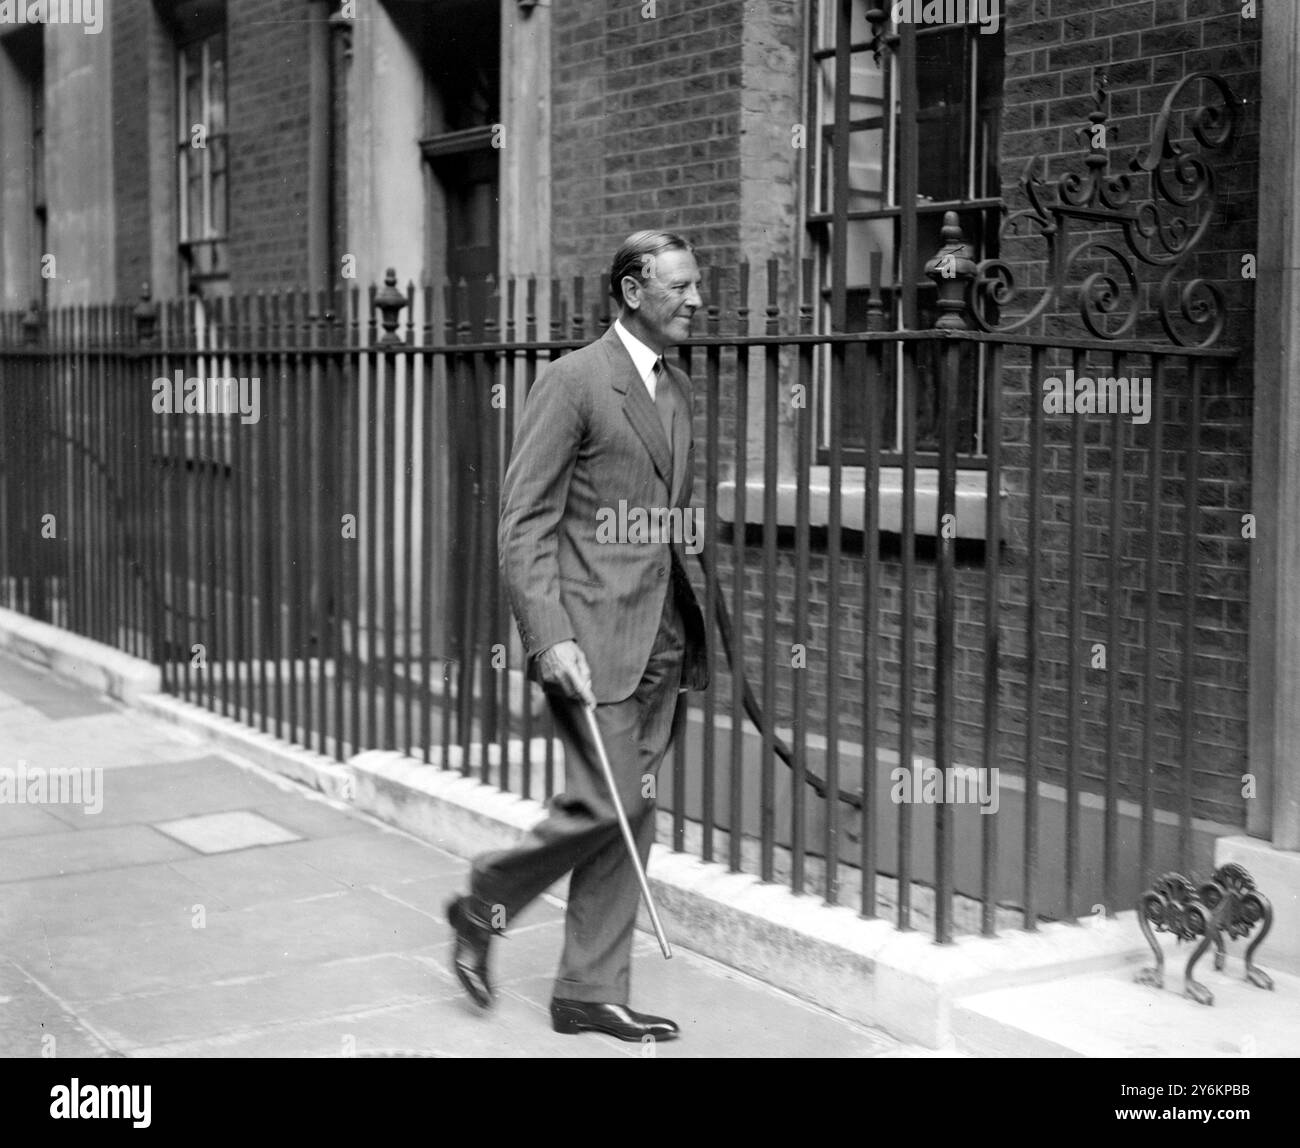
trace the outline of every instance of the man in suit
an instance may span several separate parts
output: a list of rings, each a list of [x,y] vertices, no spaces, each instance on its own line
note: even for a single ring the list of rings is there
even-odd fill
[[[704,689],[708,672],[704,620],[686,575],[682,539],[665,528],[611,540],[609,524],[639,516],[666,527],[689,516],[694,458],[691,385],[687,374],[663,360],[664,349],[689,336],[692,316],[701,304],[699,270],[690,244],[670,232],[640,231],[627,238],[614,256],[609,289],[621,312],[604,336],[543,369],[525,405],[503,488],[499,535],[501,569],[529,663],[529,674],[542,683],[564,751],[565,787],[549,804],[547,815],[517,848],[481,855],[473,861],[469,894],[452,901],[447,912],[456,934],[453,968],[472,999],[486,1008],[493,998],[488,966],[489,943],[537,896],[570,871],[564,947],[551,1004],[552,1026],[558,1032],[598,1031],[631,1041],[676,1037],[676,1023],[628,1008],[630,957],[640,890],[586,726],[583,708],[592,706],[644,865],[655,834],[655,779],[669,742],[680,689]]]

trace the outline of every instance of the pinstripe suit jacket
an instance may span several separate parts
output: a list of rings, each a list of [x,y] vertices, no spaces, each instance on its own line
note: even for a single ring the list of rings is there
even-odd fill
[[[666,593],[675,592],[687,635],[682,687],[703,690],[708,679],[706,626],[685,571],[682,539],[612,543],[597,528],[620,508],[690,508],[694,459],[691,382],[684,372],[668,363],[658,385],[674,385],[677,405],[672,461],[658,412],[613,326],[598,340],[548,365],[540,374],[525,405],[504,483],[498,536],[501,570],[532,673],[537,654],[562,640],[575,639],[588,660],[598,702],[616,702],[630,697],[642,677],[658,630]]]

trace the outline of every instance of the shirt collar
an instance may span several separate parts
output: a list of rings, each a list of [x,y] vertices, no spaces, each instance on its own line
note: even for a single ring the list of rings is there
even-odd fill
[[[641,378],[648,388],[653,389],[654,382],[652,375],[655,364],[660,357],[657,353],[629,331],[616,319],[613,325],[616,332],[628,351]]]

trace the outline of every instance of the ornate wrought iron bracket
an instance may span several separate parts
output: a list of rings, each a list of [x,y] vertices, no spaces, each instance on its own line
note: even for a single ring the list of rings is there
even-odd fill
[[[1184,995],[1203,1005],[1213,1005],[1213,993],[1193,978],[1193,968],[1211,944],[1215,945],[1214,968],[1222,971],[1226,961],[1224,935],[1233,940],[1247,936],[1261,921],[1264,927],[1245,952],[1246,981],[1262,989],[1274,988],[1271,977],[1253,964],[1253,958],[1271,928],[1273,913],[1269,901],[1256,890],[1253,878],[1243,866],[1231,862],[1218,868],[1207,882],[1198,886],[1182,873],[1166,873],[1139,900],[1137,908],[1140,927],[1155,956],[1156,966],[1144,968],[1134,978],[1139,983],[1163,988],[1164,956],[1153,931],[1173,933],[1178,942],[1199,941],[1184,971]]]
[[[1179,286],[1179,277],[1213,222],[1218,201],[1215,172],[1203,153],[1228,150],[1236,138],[1242,102],[1220,76],[1205,72],[1190,73],[1169,92],[1156,122],[1151,143],[1131,159],[1128,173],[1111,173],[1108,79],[1099,73],[1095,94],[1096,106],[1079,132],[1089,139],[1084,172],[1067,171],[1050,187],[1039,175],[1043,157],[1030,158],[1018,183],[1030,206],[1005,216],[1000,232],[1002,247],[997,257],[984,260],[977,269],[972,297],[973,319],[982,330],[1008,332],[1024,328],[1050,311],[1063,311],[1066,292],[1076,291],[1078,316],[1093,337],[1112,341],[1129,335],[1138,320],[1142,292],[1138,271],[1140,264],[1164,270],[1156,289],[1158,318],[1169,340],[1182,347],[1207,347],[1218,341],[1224,326],[1224,298],[1217,284],[1197,277]],[[1027,310],[1007,316],[1019,293],[1005,249],[1008,241],[1037,239],[1046,245],[1047,280]],[[1194,112],[1179,112],[1182,93],[1201,83],[1216,92],[1219,102],[1202,103]],[[1194,153],[1171,137],[1183,115],[1202,152]],[[1135,192],[1148,197],[1133,204]]]

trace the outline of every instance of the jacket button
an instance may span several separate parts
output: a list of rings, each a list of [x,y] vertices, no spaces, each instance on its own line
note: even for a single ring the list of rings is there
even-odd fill
[[[657,571],[658,576],[663,577],[666,572],[666,568],[663,566],[659,566]]]

